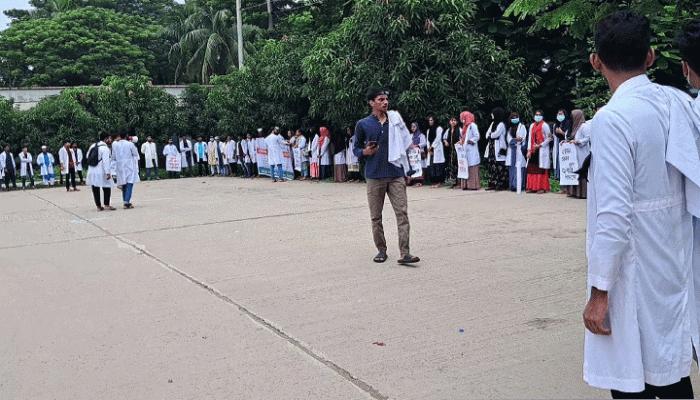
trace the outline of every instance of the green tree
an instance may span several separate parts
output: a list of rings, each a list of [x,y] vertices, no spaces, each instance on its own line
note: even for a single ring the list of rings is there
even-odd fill
[[[17,121],[19,112],[13,109],[14,101],[11,99],[7,99],[3,97],[0,97],[0,146],[4,147],[5,145],[9,145],[13,147],[12,151],[15,152],[18,150],[16,140],[18,136],[17,128]]]
[[[235,19],[229,9],[217,9],[202,0],[187,0],[185,5],[176,9],[176,13],[170,18],[171,23],[162,29],[161,35],[171,42],[170,55],[171,60],[176,63],[175,78],[175,83],[183,76],[187,79],[206,84],[212,75],[224,75],[237,65],[237,37],[235,29]],[[251,44],[260,35],[260,29],[247,24],[244,28],[244,57],[248,56],[255,49]]]
[[[391,1],[357,0],[355,15],[345,20],[327,36],[317,39],[313,49],[303,62],[304,71],[309,81],[303,90],[310,100],[312,116],[319,116],[338,128],[354,121],[368,112],[364,94],[370,86],[383,86],[391,89],[393,103],[403,114],[407,121],[425,118],[428,114],[435,114],[442,120],[464,109],[478,110],[495,103],[516,111],[529,112],[530,106],[529,93],[537,80],[524,72],[523,61],[500,48],[488,37],[475,31],[471,21],[476,12],[474,2],[467,0],[449,0],[421,1],[411,0]]]
[[[117,13],[111,10],[92,7],[87,7],[63,12],[52,19],[42,18],[19,22],[0,33],[0,57],[4,62],[0,64],[0,84],[7,86],[75,86],[91,84],[100,84],[105,77],[116,74],[123,75],[137,74],[148,75],[147,65],[154,60],[153,52],[146,48],[156,37],[158,27],[149,24],[144,18]]]

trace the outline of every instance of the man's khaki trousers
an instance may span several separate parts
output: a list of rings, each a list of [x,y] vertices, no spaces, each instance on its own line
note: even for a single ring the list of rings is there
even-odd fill
[[[379,252],[386,253],[387,249],[382,220],[382,213],[386,196],[387,194],[395,213],[397,220],[399,243],[399,247],[401,255],[409,254],[409,246],[410,226],[407,211],[408,204],[407,199],[405,178],[394,178],[367,179],[367,192],[372,228],[374,242]]]

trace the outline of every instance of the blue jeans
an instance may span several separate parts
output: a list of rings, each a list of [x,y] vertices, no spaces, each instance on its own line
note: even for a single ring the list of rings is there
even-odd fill
[[[124,204],[129,204],[132,194],[133,187],[133,183],[126,183],[123,187],[123,198]]]
[[[151,174],[151,170],[154,170],[155,172],[155,177],[158,178],[158,168],[156,167],[152,167],[154,168],[146,168],[146,178],[149,179],[150,179]]]
[[[279,178],[281,181],[283,179],[282,164],[278,164],[275,166],[271,165],[270,168],[271,173],[271,177],[274,181],[275,177],[275,167],[276,167]]]

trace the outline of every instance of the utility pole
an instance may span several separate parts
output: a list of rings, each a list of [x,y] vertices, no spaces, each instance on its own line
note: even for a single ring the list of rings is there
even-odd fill
[[[238,64],[239,70],[243,68],[243,44],[242,23],[241,0],[236,0],[236,10],[237,26],[237,30]]]
[[[269,18],[269,30],[272,30],[273,28],[273,22],[272,9],[271,0],[267,0],[267,7]]]

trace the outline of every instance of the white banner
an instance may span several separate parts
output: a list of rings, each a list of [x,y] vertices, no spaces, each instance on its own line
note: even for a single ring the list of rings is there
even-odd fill
[[[467,156],[466,147],[458,143],[457,142],[454,146],[457,155],[458,167],[458,173],[457,178],[462,179],[469,179]]]
[[[258,174],[264,176],[271,176],[271,174],[268,157],[268,148],[257,148]],[[283,161],[282,165],[283,171],[283,178],[289,180],[294,180],[294,172],[292,168],[292,163],[291,159],[292,155],[288,149],[282,150],[283,156]]]
[[[166,159],[166,170],[169,171],[176,172],[180,172],[181,170],[181,165],[182,157],[180,153],[176,154],[172,154],[167,156]]]
[[[574,172],[579,169],[577,155],[577,150],[575,145],[570,143],[559,145],[559,165],[561,166],[560,175],[560,185],[579,185],[579,176]]]
[[[409,164],[411,168],[415,173],[410,177],[415,178],[419,178],[423,175],[422,168],[422,162],[421,158],[420,149],[416,147],[416,148],[409,150],[408,153]]]

